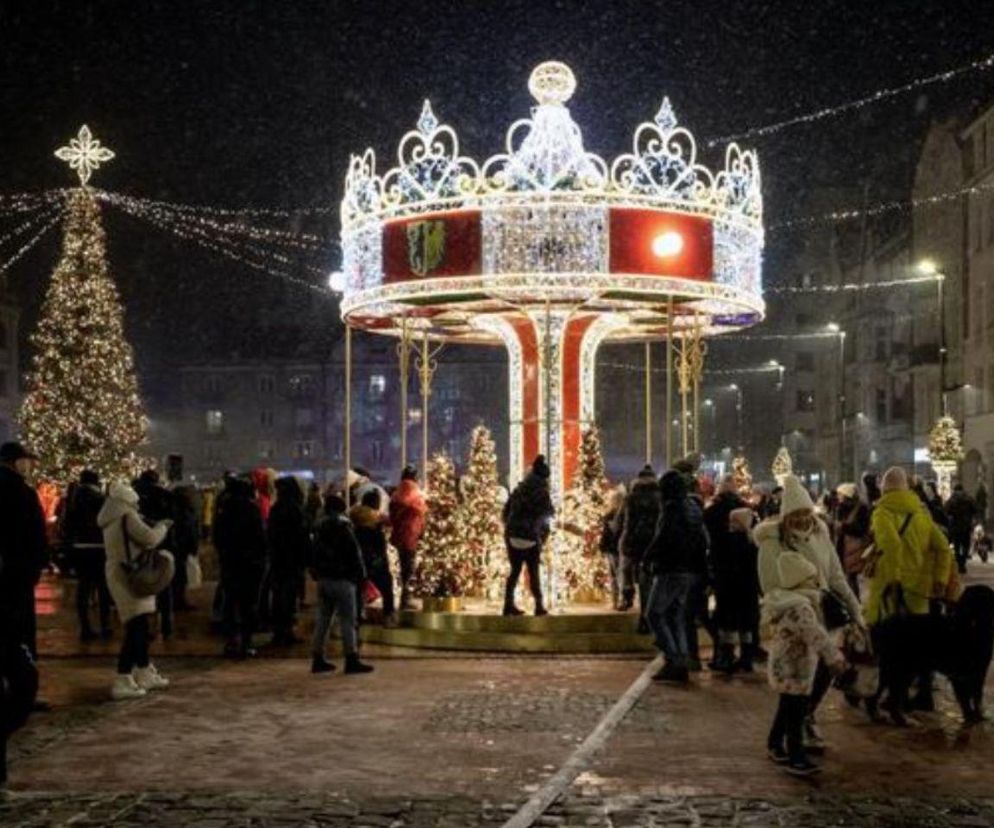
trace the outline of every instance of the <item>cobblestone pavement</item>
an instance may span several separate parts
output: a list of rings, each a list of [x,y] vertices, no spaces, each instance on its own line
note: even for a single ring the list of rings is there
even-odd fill
[[[375,658],[376,672],[363,677],[310,676],[306,658],[273,657],[239,665],[214,658],[157,656],[174,686],[136,702],[115,705],[106,699],[114,660],[98,653],[81,658],[66,650],[42,661],[43,693],[56,704],[53,714],[37,715],[12,739],[10,791],[0,795],[0,826],[161,825],[203,828],[300,825],[467,828],[500,825],[561,766],[643,668],[644,660],[604,658]],[[963,729],[948,688],[940,687],[938,713],[915,716],[913,728],[899,729],[871,723],[832,693],[819,717],[830,746],[822,776],[810,782],[788,778],[764,756],[764,738],[776,700],[761,674],[727,679],[704,672],[686,689],[651,685],[567,794],[547,810],[536,825],[629,828],[656,826],[994,826],[994,789],[990,769],[994,756],[994,723]]]
[[[377,799],[374,795],[359,801],[335,795],[233,792],[192,794],[179,792],[80,794],[36,792],[0,795],[0,825],[28,828],[58,826],[183,826],[187,828],[252,828],[264,826],[327,826],[337,828],[481,828],[501,825],[516,810],[516,804],[451,797],[400,799]],[[855,828],[978,828],[994,825],[994,799],[935,798],[927,802],[912,798],[810,796],[788,799],[708,797],[677,797],[648,793],[603,798],[595,792],[574,792],[557,802],[534,824],[575,828],[667,828],[674,826],[777,828],[848,826]]]

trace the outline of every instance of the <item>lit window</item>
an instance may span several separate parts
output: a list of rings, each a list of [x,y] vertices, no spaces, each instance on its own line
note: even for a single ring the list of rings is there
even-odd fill
[[[219,434],[223,431],[224,423],[224,419],[222,411],[218,410],[208,410],[206,413],[206,427],[208,434],[215,435]]]
[[[314,384],[312,375],[308,374],[299,374],[291,376],[288,383],[290,394],[296,396],[306,395],[313,391]]]
[[[307,459],[312,457],[314,453],[314,445],[313,441],[296,441],[295,446],[294,455],[296,459]]]
[[[416,425],[421,423],[422,416],[422,412],[421,408],[411,408],[408,413],[408,420],[409,424]]]

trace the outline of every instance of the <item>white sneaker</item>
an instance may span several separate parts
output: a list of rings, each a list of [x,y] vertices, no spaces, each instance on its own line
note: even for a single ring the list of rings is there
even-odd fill
[[[145,691],[160,690],[168,688],[170,681],[159,674],[154,665],[151,664],[144,668],[135,668],[134,673],[134,678],[137,685]]]
[[[115,681],[112,687],[111,694],[113,700],[127,700],[140,698],[146,695],[147,691],[138,685],[132,675],[119,675],[116,676]]]

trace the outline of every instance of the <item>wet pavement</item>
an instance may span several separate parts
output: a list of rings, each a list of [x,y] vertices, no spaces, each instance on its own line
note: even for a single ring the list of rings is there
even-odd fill
[[[116,643],[79,646],[60,584],[45,584],[48,605],[41,621],[43,693],[56,705],[52,713],[36,715],[12,740],[10,791],[0,797],[0,825],[283,825],[458,826],[499,825],[565,761],[645,666],[645,659],[468,657],[368,648],[377,671],[369,676],[310,676],[305,646],[241,664],[217,658],[220,642],[208,633],[204,612],[180,615],[175,641],[155,644],[156,660],[174,686],[140,701],[117,704],[107,701]],[[936,714],[918,715],[907,730],[872,723],[832,693],[820,717],[830,747],[820,779],[802,782],[785,776],[764,757],[765,735],[776,699],[761,674],[727,679],[704,672],[686,690],[651,685],[583,774],[536,824],[607,826],[696,825],[993,825],[994,819],[990,765],[994,757],[994,724],[962,729],[955,704],[943,683]],[[994,582],[994,567],[976,569],[971,578]],[[194,601],[205,607],[210,595],[201,593]]]

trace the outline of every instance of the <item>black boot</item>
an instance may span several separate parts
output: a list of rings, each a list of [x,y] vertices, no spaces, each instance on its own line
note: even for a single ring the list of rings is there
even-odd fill
[[[345,674],[360,674],[369,673],[374,670],[373,666],[361,662],[357,653],[346,655],[345,664]]]
[[[334,665],[326,660],[323,656],[317,656],[312,658],[311,672],[314,674],[330,673],[336,669]]]
[[[718,645],[714,659],[708,665],[710,670],[723,673],[730,675],[735,672],[734,645],[725,643]]]
[[[506,616],[517,616],[524,615],[524,611],[515,606],[512,604],[510,605],[505,605],[502,615]]]

